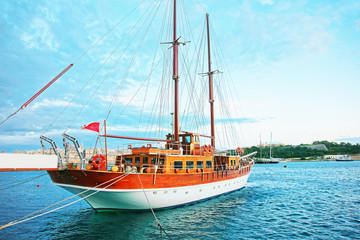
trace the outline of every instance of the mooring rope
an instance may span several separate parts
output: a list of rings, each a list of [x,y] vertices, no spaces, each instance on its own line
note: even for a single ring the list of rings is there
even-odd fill
[[[156,215],[152,207],[151,206],[150,202],[147,196],[141,180],[139,174],[137,173],[138,178],[140,183],[146,199],[152,213],[158,226],[160,227],[160,231],[163,231],[169,239],[172,239],[167,233],[160,223],[160,222],[156,216]]]
[[[19,185],[24,183],[29,182],[33,180],[41,177],[47,175],[47,173],[43,174],[38,176],[32,177],[26,179],[20,180],[13,182],[1,185],[1,186],[5,186],[11,184],[15,184],[4,188],[0,188],[0,191],[3,190]],[[16,184],[13,183],[18,183]]]
[[[108,185],[90,194],[75,201],[69,203],[63,206],[59,207],[38,215],[32,217],[28,217],[47,209],[63,202],[75,197],[87,192],[91,189],[87,189],[77,194],[65,199],[51,205],[32,213],[25,216],[21,218],[8,223],[4,225],[0,226],[0,230],[20,223],[25,222],[30,220],[50,213],[59,210],[89,197],[99,192],[100,191],[109,187],[123,179],[131,173],[126,173],[126,174],[119,176],[116,177],[94,187],[96,188],[112,181],[115,181]]]

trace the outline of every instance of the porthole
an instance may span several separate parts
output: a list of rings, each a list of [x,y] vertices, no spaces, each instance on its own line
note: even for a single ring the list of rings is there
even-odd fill
[[[152,193],[155,195],[158,193],[156,191]]]
[[[164,194],[167,194],[168,192],[169,191],[164,191]]]
[[[186,191],[185,194],[188,194],[190,192]]]
[[[177,190],[174,190],[173,193],[177,193]]]

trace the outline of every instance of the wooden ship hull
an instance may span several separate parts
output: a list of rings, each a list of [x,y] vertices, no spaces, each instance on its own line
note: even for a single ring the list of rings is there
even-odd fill
[[[161,174],[149,173],[149,174],[105,172],[89,170],[76,170],[50,171],[48,172],[54,184],[80,196],[92,206],[96,211],[113,210],[138,210],[170,208],[197,202],[215,197],[220,195],[238,190],[244,187],[249,176],[252,165],[250,166],[244,166],[236,170],[228,170],[213,172]],[[110,187],[103,186],[97,187],[100,183],[106,183]]]

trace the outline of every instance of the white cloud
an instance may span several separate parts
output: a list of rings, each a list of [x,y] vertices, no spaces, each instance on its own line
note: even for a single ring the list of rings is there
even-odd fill
[[[39,102],[35,102],[32,108],[35,109],[43,107],[64,107],[68,105],[69,103],[69,101],[62,100],[58,99],[48,99],[46,98]],[[73,103],[72,102],[71,107],[82,107],[78,104],[75,104]]]
[[[273,5],[275,2],[272,0],[260,0],[260,3],[264,5]]]
[[[38,18],[35,18],[32,22],[28,31],[23,33],[21,37],[25,44],[25,47],[29,49],[34,49],[41,50],[45,49],[49,50],[56,51],[58,50],[59,46],[58,42],[55,39],[54,34],[49,25],[49,24],[42,19]]]
[[[0,140],[0,144],[3,145],[23,145],[32,144],[37,141],[39,141],[39,134],[34,132],[27,132],[23,133],[24,132],[20,133],[19,135],[19,133],[8,135],[1,135]]]

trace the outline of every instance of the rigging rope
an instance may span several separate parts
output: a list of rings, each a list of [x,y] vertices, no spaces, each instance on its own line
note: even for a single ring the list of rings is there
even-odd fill
[[[117,59],[114,63],[111,68],[101,82],[100,82],[87,101],[80,110],[69,125],[65,131],[66,132],[71,126],[79,116],[89,103],[94,97],[97,92],[107,78],[109,77],[110,73],[112,73],[114,69],[117,65],[122,57],[125,53],[125,51],[129,48],[131,41],[130,42],[122,53]],[[121,41],[108,57],[106,60],[103,65],[107,62],[116,50],[121,46],[122,42],[126,40],[129,34],[134,30],[137,25],[146,14],[147,13],[149,9],[148,9],[142,16],[134,25],[130,30],[123,40]],[[102,66],[92,75],[91,79],[95,76]],[[135,35],[133,39],[132,40],[137,36]]]
[[[140,115],[137,130],[136,135],[137,137],[138,133],[140,126],[144,109],[147,96],[150,82],[150,80],[149,80],[147,84],[144,98]],[[166,14],[164,14],[164,15],[160,30],[158,37],[158,42],[160,42],[160,37],[162,36],[164,29],[166,17]],[[155,63],[155,59],[157,55],[159,45],[156,45],[156,47],[152,63],[152,66],[151,68],[152,70]],[[171,8],[170,7],[169,0],[165,9]],[[151,72],[148,77],[149,79],[151,78],[152,74],[152,72]]]
[[[114,106],[115,101],[119,95],[120,94],[120,90],[127,77],[129,72],[130,72],[132,66],[135,61],[136,57],[138,54],[145,40],[145,37],[149,30],[159,9],[161,5],[161,1],[160,3],[159,1],[158,6],[154,5],[155,12],[152,17],[148,26],[137,48],[135,53],[132,58],[129,65],[128,66],[127,70],[124,75],[122,80],[118,86],[117,90],[108,109],[108,112],[105,119],[107,120],[111,112],[112,108],[113,104]],[[152,12],[150,12],[149,17],[148,15],[141,27],[144,26],[144,25],[150,17]],[[141,28],[140,28],[137,34],[140,32]]]
[[[210,23],[211,30],[213,33],[214,37],[212,38],[213,40],[214,51],[219,54],[214,55],[219,57],[214,59],[217,61],[219,66],[224,70],[223,79],[224,77],[224,82],[229,83],[226,85],[229,89],[226,92],[225,96],[230,97],[232,101],[232,102],[236,102],[235,100],[235,96],[238,95],[235,91],[236,87],[236,85],[233,78],[229,75],[230,71],[228,69],[226,62],[227,62],[225,57],[219,46],[218,41],[219,43],[218,38],[214,29],[211,22]],[[232,111],[233,112],[235,112],[235,116],[247,116],[244,112],[244,110],[241,105],[237,107],[234,104]],[[241,134],[237,135],[242,137],[242,141],[246,146],[245,142],[246,142],[241,124],[238,125],[240,126],[235,129],[239,129],[239,130]],[[241,110],[241,114],[240,114],[239,110]]]

